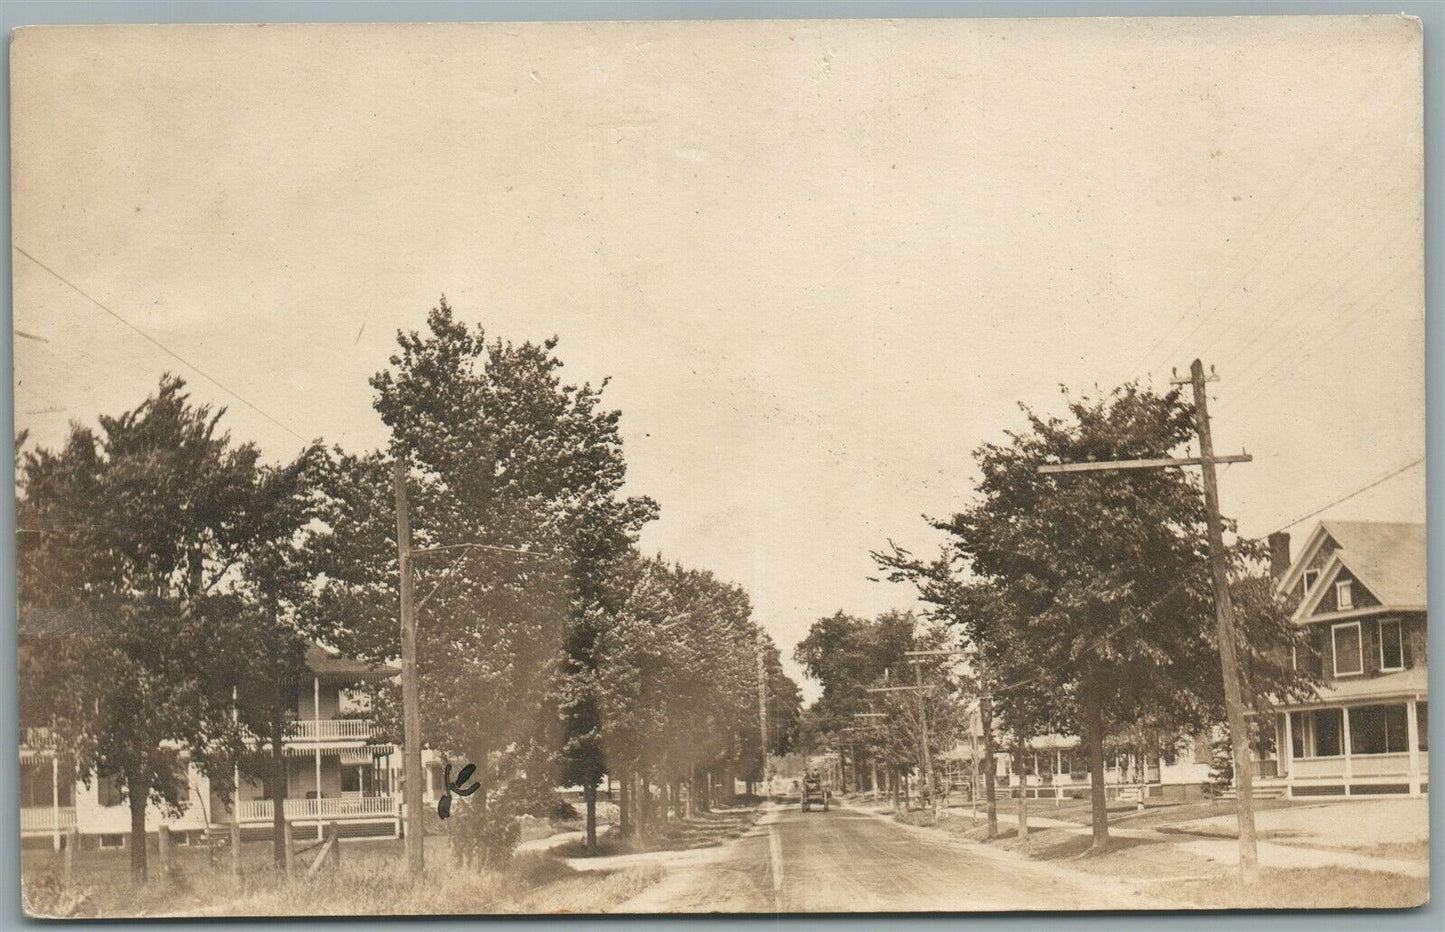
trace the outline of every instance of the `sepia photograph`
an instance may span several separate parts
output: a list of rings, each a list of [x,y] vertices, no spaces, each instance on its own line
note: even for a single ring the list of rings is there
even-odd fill
[[[29,26],[9,33],[20,906],[33,919],[581,915],[1051,913],[1081,911],[1408,909],[1429,901],[1426,451],[1424,30],[1406,15]]]

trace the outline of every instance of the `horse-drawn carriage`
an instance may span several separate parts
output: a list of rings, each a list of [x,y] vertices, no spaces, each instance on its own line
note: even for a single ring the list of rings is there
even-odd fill
[[[821,808],[824,812],[828,811],[830,791],[824,786],[817,773],[808,773],[804,779],[801,794],[801,804],[803,812],[808,812],[815,808]]]

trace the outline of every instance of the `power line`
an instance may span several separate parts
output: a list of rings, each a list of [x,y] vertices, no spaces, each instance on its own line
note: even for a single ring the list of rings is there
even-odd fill
[[[1237,395],[1232,396],[1233,401],[1242,399],[1242,403],[1229,403],[1224,406],[1233,414],[1248,410],[1261,402],[1271,398],[1268,391],[1315,355],[1323,347],[1362,321],[1367,319],[1393,295],[1407,280],[1408,274],[1400,274],[1366,306],[1359,307],[1365,298],[1358,299],[1349,309],[1359,308],[1354,314],[1346,318],[1334,329],[1324,336],[1318,336],[1309,344],[1286,350],[1275,365],[1263,370],[1253,379],[1247,382]],[[1290,368],[1285,368],[1286,361],[1294,363]]]
[[[52,268],[18,245],[12,244],[12,248],[104,312],[174,359],[181,363],[228,394],[263,418],[303,443],[308,441],[300,434],[189,360],[183,357],[94,297]]]
[[[1352,491],[1322,506],[1295,518],[1282,525],[1270,534],[1282,531],[1337,505],[1349,500],[1395,477],[1424,462],[1427,457],[1421,456]]]
[[[1346,276],[1322,299],[1312,306],[1304,305],[1303,298],[1324,283],[1324,278],[1316,278],[1296,302],[1299,312],[1287,312],[1276,319],[1282,325],[1276,339],[1263,349],[1259,347],[1260,337],[1242,344],[1238,350],[1219,364],[1223,368],[1229,367],[1252,348],[1256,351],[1235,371],[1237,378],[1246,378],[1249,369],[1270,359],[1274,349],[1287,340],[1296,336],[1310,321],[1309,315],[1303,312],[1310,309],[1317,310],[1327,307],[1344,289],[1350,282],[1350,277]],[[1395,240],[1388,239],[1381,243],[1365,264],[1372,265],[1385,254],[1387,250],[1396,244]],[[1363,238],[1345,254],[1350,255],[1367,240]],[[1260,377],[1271,370],[1267,368],[1254,374]],[[1358,306],[1358,299],[1349,306]],[[1377,224],[1371,234],[1382,226]]]
[[[1314,189],[1290,219],[1286,221],[1274,240],[1259,254],[1248,270],[1237,276],[1229,287],[1221,292],[1221,297],[1212,309],[1204,311],[1186,335],[1162,358],[1169,359],[1198,332],[1210,318],[1223,309],[1236,288],[1255,271],[1264,260],[1282,241],[1282,234],[1295,226],[1332,179],[1346,169],[1373,134],[1365,131],[1356,142],[1340,158],[1334,169],[1314,185]],[[1196,309],[1202,305],[1207,294],[1223,280],[1224,275],[1245,252],[1247,248],[1270,222],[1279,208],[1294,194],[1297,187],[1318,168],[1324,165],[1326,152],[1315,160],[1307,171],[1297,174],[1287,190],[1271,207],[1259,224],[1244,238],[1226,263],[1219,267],[1206,284],[1195,303]],[[1131,368],[1131,379],[1140,376],[1156,350],[1165,343],[1181,324],[1187,325],[1189,314],[1179,316],[1151,345],[1141,358]],[[1351,108],[1351,117],[1373,99],[1373,84],[1372,90],[1365,93]]]

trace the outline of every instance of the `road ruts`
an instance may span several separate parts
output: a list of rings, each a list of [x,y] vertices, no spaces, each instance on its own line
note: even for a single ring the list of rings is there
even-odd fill
[[[911,828],[858,809],[836,804],[827,812],[803,813],[795,806],[773,806],[747,834],[719,850],[715,858],[681,868],[618,908],[622,912],[741,913],[939,912],[1157,908],[1166,904],[1146,900],[1129,884],[1075,873],[1059,866],[1035,862],[949,837],[939,832]]]

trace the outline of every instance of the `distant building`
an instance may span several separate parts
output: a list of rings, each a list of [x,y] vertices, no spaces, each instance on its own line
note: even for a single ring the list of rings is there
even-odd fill
[[[1325,521],[1318,524],[1277,584],[1280,595],[1298,603],[1291,618],[1305,631],[1308,648],[1295,651],[1294,665],[1318,672],[1324,683],[1316,700],[1279,706],[1276,722],[1279,774],[1276,779],[1291,797],[1400,794],[1419,795],[1428,792],[1426,577],[1426,525],[1419,523]]]
[[[400,829],[400,756],[390,744],[375,742],[365,695],[357,689],[363,682],[395,676],[397,671],[339,657],[314,644],[305,655],[310,675],[297,686],[294,707],[297,719],[284,751],[288,760],[285,815],[300,836],[334,821],[343,835],[396,835]],[[23,840],[48,839],[55,847],[73,827],[87,846],[119,848],[129,844],[130,816],[119,777],[96,775],[86,784],[77,778],[73,759],[55,749],[55,743],[43,729],[27,729],[21,748],[21,824]],[[225,804],[202,773],[189,764],[180,776],[188,783],[189,798],[179,816],[152,805],[148,808],[146,826],[151,833],[166,824],[179,844],[198,842],[207,830],[228,830],[237,821],[244,837],[270,836],[274,807],[259,780],[242,778],[231,805]],[[426,801],[436,799],[441,784],[440,763],[427,764]]]

